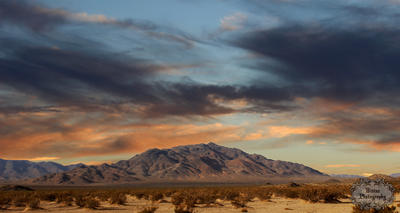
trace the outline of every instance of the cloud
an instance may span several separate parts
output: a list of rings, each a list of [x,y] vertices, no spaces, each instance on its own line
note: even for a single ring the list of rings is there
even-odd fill
[[[5,119],[0,119],[0,124],[6,127],[0,139],[0,155],[11,159],[54,160],[50,157],[45,157],[50,153],[60,159],[68,158],[94,156],[101,156],[117,154],[132,154],[144,151],[148,149],[156,147],[163,148],[179,145],[202,143],[211,141],[218,142],[229,142],[239,140],[240,136],[237,134],[240,127],[232,125],[224,125],[219,123],[203,124],[164,124],[160,122],[131,122],[122,115],[116,114],[106,114],[77,112],[74,111],[70,112],[60,112],[44,115],[26,114],[10,115]]]
[[[179,43],[189,48],[193,46],[195,42],[199,42],[201,41],[188,34],[173,28],[159,26],[149,21],[143,21],[130,19],[120,20],[100,14],[89,14],[84,12],[78,13],[74,13],[61,9],[54,9],[45,7],[41,5],[36,5],[24,0],[16,0],[14,1],[4,1],[0,2],[0,26],[3,24],[11,24],[19,26],[23,26],[36,32],[43,32],[52,31],[61,26],[74,24],[74,22],[95,24],[99,24],[126,29],[130,29],[143,34],[152,38],[175,42]]]
[[[360,165],[354,164],[336,164],[334,165],[325,165],[325,168],[343,168],[347,167],[349,168],[360,167]]]
[[[52,161],[60,159],[59,157],[37,157],[35,158],[28,159],[26,160],[35,161]]]
[[[325,27],[318,27],[306,26],[290,26],[251,33],[236,41],[235,45],[265,57],[265,60],[274,60],[281,65],[274,66],[266,63],[259,63],[255,68],[263,72],[272,74],[293,87],[292,92],[301,97],[318,97],[346,101],[357,101],[380,95],[387,97],[399,92],[399,75],[396,71],[400,64],[396,59],[400,54],[400,48],[397,35],[400,31],[392,28],[368,29],[354,29],[344,30]],[[295,86],[305,87],[299,91],[294,91]]]
[[[394,8],[382,2],[370,2],[366,4],[351,3],[343,1],[331,2],[304,1],[298,4],[273,2],[273,6],[256,0],[255,4],[261,6],[254,10],[261,14],[270,12],[282,19],[281,25],[265,28],[260,28],[238,33],[232,37],[229,44],[256,56],[241,64],[246,68],[250,68],[259,74],[256,84],[261,85],[275,85],[275,92],[284,90],[288,98],[286,103],[291,103],[294,108],[292,116],[299,116],[311,127],[295,137],[291,132],[296,133],[295,129],[276,131],[277,135],[282,134],[281,140],[295,140],[304,142],[304,140],[321,141],[325,143],[352,143],[360,145],[360,150],[391,151],[399,151],[398,122],[396,118],[399,112],[400,75],[397,71],[400,65],[397,59],[400,55],[400,40],[398,36],[400,29],[396,24],[400,17]],[[279,14],[279,10],[288,13],[292,11],[297,11],[296,15],[286,18]],[[307,8],[312,3],[315,16],[310,17]],[[299,13],[305,15],[299,17]],[[284,127],[290,126],[285,123]]]
[[[65,11],[63,12],[59,12],[64,14],[61,15],[68,17],[73,20],[84,22],[103,23],[105,24],[117,22],[117,20],[113,18],[110,18],[102,14],[89,14],[84,12],[80,13],[69,13]]]
[[[25,1],[21,0],[14,1],[0,1],[0,24],[3,24],[7,22],[12,24],[23,25],[35,31],[42,31],[51,30],[58,26],[67,22],[66,18],[59,15],[59,10],[45,10],[40,7],[31,5]]]
[[[180,62],[182,64],[163,63],[153,60],[134,57],[140,54],[115,54],[103,43],[70,35],[61,39],[54,36],[46,36],[46,42],[15,38],[5,35],[0,36],[1,53],[5,56],[0,58],[0,82],[6,86],[1,96],[14,101],[0,103],[0,113],[41,112],[70,109],[85,111],[111,112],[122,111],[132,116],[152,117],[179,116],[209,116],[242,112],[267,112],[292,110],[295,106],[287,105],[293,98],[287,89],[272,85],[222,85],[199,83],[191,80],[187,80],[178,82],[162,80],[162,76],[171,69],[186,68],[194,65]],[[21,105],[30,96],[36,100],[28,105]],[[244,101],[245,105],[233,104]],[[181,50],[171,49],[170,53]],[[157,49],[159,44],[155,44],[153,48]]]
[[[233,31],[238,30],[242,28],[244,23],[247,21],[247,15],[244,15],[246,14],[239,12],[237,12],[233,14],[228,16],[223,17],[220,21],[220,27],[222,31]]]
[[[270,126],[268,127],[269,131],[269,134],[273,137],[285,137],[289,135],[300,135],[309,134],[312,130],[311,128],[307,127],[298,127],[280,126]]]

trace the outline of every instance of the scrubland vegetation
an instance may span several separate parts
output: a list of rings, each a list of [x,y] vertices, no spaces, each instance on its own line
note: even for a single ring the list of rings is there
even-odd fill
[[[256,199],[268,203],[272,197],[278,197],[300,199],[310,203],[340,203],[342,199],[350,198],[350,192],[351,184],[287,184],[283,185],[251,186],[241,187],[236,186],[226,187],[200,187],[184,188],[180,187],[172,188],[162,188],[142,189],[138,188],[128,189],[95,189],[91,188],[87,189],[63,189],[56,190],[44,189],[40,189],[33,191],[6,191],[0,193],[0,209],[5,210],[15,207],[23,207],[29,209],[41,209],[42,202],[53,202],[60,206],[75,206],[78,208],[99,209],[103,204],[121,205],[122,206],[127,204],[127,197],[146,200],[152,204],[147,207],[142,209],[140,213],[157,212],[157,204],[167,202],[172,204],[176,213],[192,213],[198,205],[216,207],[223,205],[221,201],[229,201],[233,207],[238,209],[238,212],[247,212],[248,204]],[[381,211],[363,211],[354,206],[353,213],[381,212],[396,212],[396,207],[387,208]],[[398,193],[400,184],[394,185]]]

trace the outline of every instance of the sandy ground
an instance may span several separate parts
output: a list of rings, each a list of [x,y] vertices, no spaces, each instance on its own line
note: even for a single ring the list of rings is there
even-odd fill
[[[308,203],[302,200],[298,199],[272,198],[270,202],[256,199],[248,203],[248,207],[246,209],[251,213],[288,213],[292,212],[307,213],[352,213],[352,204],[350,200],[342,200],[342,203],[335,204],[315,203]],[[139,200],[133,197],[128,197],[128,202],[125,206],[113,205],[103,202],[97,210],[91,210],[74,206],[70,207],[65,207],[54,202],[41,202],[42,210],[29,210],[22,208],[12,208],[8,210],[4,210],[0,212],[35,212],[39,213],[44,212],[65,213],[76,212],[99,212],[103,213],[114,212],[139,212],[147,207],[154,206],[158,207],[155,213],[174,213],[174,206],[170,203],[168,198],[165,200],[168,202],[155,203],[145,200]],[[221,205],[209,206],[199,205],[195,208],[195,212],[200,213],[206,212],[217,213],[241,212],[242,209],[233,207],[229,201],[219,201]],[[400,195],[397,193],[394,205],[400,205]]]

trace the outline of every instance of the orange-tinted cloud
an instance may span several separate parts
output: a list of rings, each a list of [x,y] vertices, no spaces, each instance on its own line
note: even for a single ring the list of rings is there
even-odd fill
[[[308,145],[313,144],[315,143],[311,140],[307,140],[306,143]]]
[[[281,126],[270,126],[268,127],[270,135],[273,137],[285,137],[289,135],[305,135],[309,134],[313,132],[313,128],[311,127],[299,127]]]
[[[241,136],[237,133],[241,131],[239,126],[228,125],[224,125],[218,122],[210,124],[190,124],[186,123],[176,124],[170,123],[122,122],[119,116],[108,115],[104,114],[99,117],[90,119],[83,117],[79,118],[79,114],[60,113],[58,117],[53,115],[47,117],[41,116],[26,115],[10,116],[7,121],[3,120],[1,124],[7,127],[6,132],[0,139],[0,155],[5,158],[12,159],[17,159],[50,160],[55,158],[45,157],[42,156],[57,156],[57,158],[74,157],[80,157],[98,155],[106,155],[122,153],[135,153],[143,151],[147,149],[156,147],[163,148],[179,145],[210,142],[208,141],[220,142],[239,141]],[[84,112],[80,115],[84,116]]]

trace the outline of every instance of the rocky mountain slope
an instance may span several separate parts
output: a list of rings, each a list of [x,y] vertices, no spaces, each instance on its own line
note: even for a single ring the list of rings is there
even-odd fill
[[[68,171],[80,165],[72,165],[66,166],[53,162],[33,162],[25,160],[6,160],[0,159],[0,181],[17,181],[25,179],[34,178],[42,176],[47,174],[63,172]]]
[[[234,148],[229,148],[212,143],[203,144],[180,146],[169,149],[151,149],[128,160],[123,160],[111,165],[105,164],[97,166],[80,166],[70,171],[48,175],[32,180],[33,183],[44,184],[82,184],[101,183],[110,184],[133,183],[143,181],[175,181],[210,181],[214,182],[233,181],[250,181],[256,179],[264,179],[274,177],[305,177],[328,176],[316,170],[300,164],[282,161],[268,159],[263,156],[255,154],[249,154]]]

